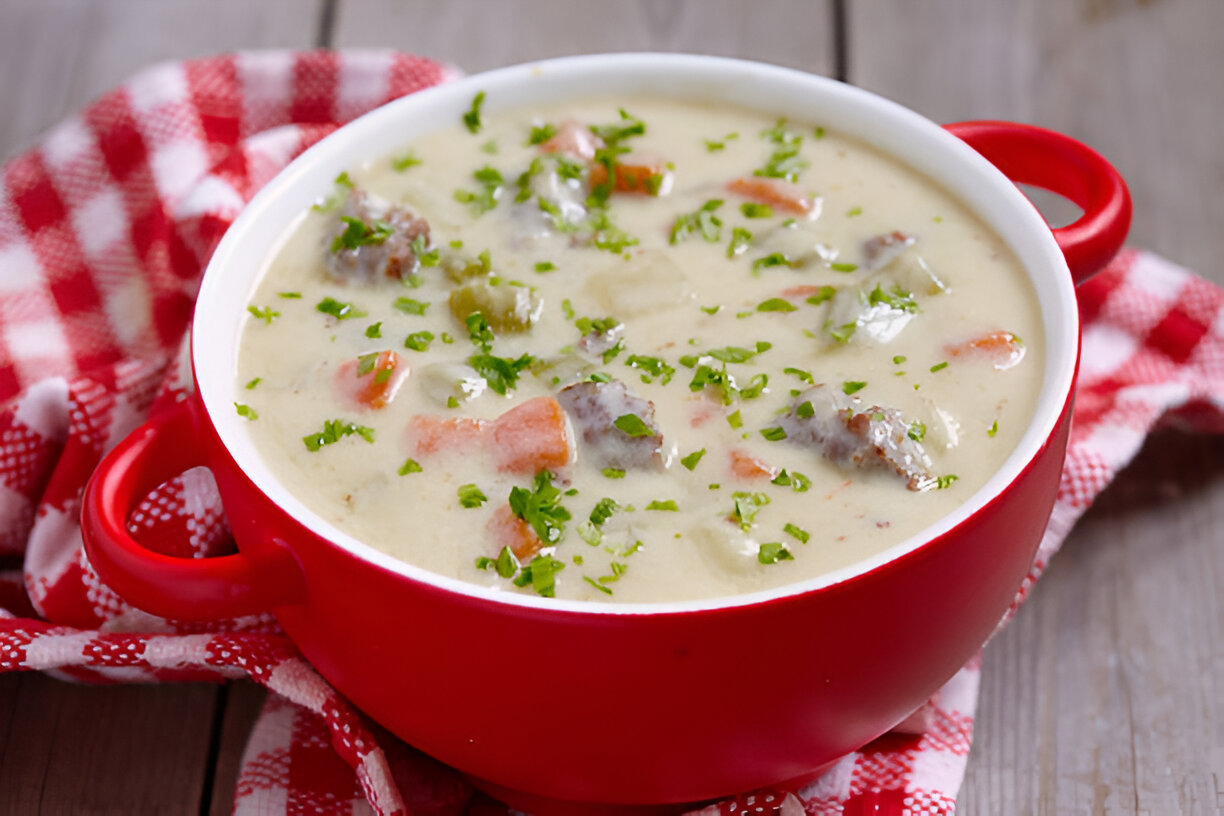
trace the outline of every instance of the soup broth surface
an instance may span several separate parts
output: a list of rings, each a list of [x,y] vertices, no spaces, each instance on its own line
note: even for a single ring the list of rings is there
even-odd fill
[[[350,168],[286,236],[255,287],[241,340],[234,400],[259,450],[288,489],[330,523],[381,551],[439,574],[505,591],[581,600],[644,602],[728,596],[788,584],[854,563],[923,530],[972,495],[1004,461],[1031,420],[1044,362],[1041,318],[1032,288],[1011,251],[975,216],[928,179],[821,122],[781,121],[752,111],[635,97],[491,114],[475,105],[470,119]]]

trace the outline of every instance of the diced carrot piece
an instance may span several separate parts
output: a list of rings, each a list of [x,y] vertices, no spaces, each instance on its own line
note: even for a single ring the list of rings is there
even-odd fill
[[[946,353],[953,358],[968,355],[980,355],[990,360],[996,369],[1005,370],[1018,364],[1025,355],[1024,343],[1014,333],[998,330],[960,343],[945,346]]]
[[[381,409],[387,406],[409,374],[409,367],[394,350],[386,350],[378,353],[371,364],[368,358],[347,361],[340,366],[337,375],[337,385],[344,396],[357,408]]]
[[[799,186],[783,179],[751,176],[745,176],[733,180],[726,185],[728,191],[752,200],[795,215],[805,215],[811,213],[816,205],[814,199],[803,195]]]
[[[613,167],[614,173],[613,191],[620,193],[633,193],[647,195],[659,195],[666,194],[670,187],[671,174],[664,161],[635,157],[628,160],[616,162]],[[593,189],[606,184],[608,179],[608,169],[601,163],[593,163],[590,169],[590,183]]]
[[[741,479],[747,480],[772,479],[778,474],[779,470],[752,455],[733,448],[730,452],[731,469],[734,474]]]
[[[808,297],[816,294],[820,291],[820,287],[813,285],[797,285],[784,289],[781,293],[784,297],[791,298]]]
[[[493,421],[487,443],[500,471],[533,474],[543,470],[553,470],[569,465],[573,451],[566,414],[558,401],[551,396],[541,396],[527,401],[507,411]]]
[[[528,523],[519,517],[506,505],[501,505],[495,512],[489,524],[491,535],[499,550],[507,546],[521,563],[526,563],[543,548],[543,543]]]
[[[479,448],[490,424],[487,420],[463,417],[448,417],[421,414],[412,416],[409,421],[408,432],[411,449],[419,455],[428,456],[436,453],[441,450],[469,452]]]
[[[559,125],[555,134],[540,146],[544,152],[553,153],[561,153],[584,160],[589,160],[593,159],[598,148],[603,146],[602,140],[590,131],[589,127],[574,119],[567,119]]]

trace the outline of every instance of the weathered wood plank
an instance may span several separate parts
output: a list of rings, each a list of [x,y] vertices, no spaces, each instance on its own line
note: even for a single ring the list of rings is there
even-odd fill
[[[750,4],[733,0],[621,0],[617,2],[578,2],[562,0],[453,0],[444,4],[425,0],[339,0],[334,42],[337,47],[390,46],[451,62],[470,72],[553,56],[614,51],[687,51],[764,60],[823,74],[835,72],[831,0],[756,0]]]
[[[63,683],[42,675],[30,674],[4,680],[5,690],[13,690],[14,709],[8,734],[0,751],[0,815],[88,813],[125,815],[134,813],[197,814],[209,750],[209,738],[216,688],[205,685],[74,687],[66,694]]]
[[[323,0],[263,0],[256,4],[241,0],[190,0],[186,2],[162,2],[158,0],[6,0],[0,11],[0,76],[23,79],[0,84],[0,157],[10,156],[31,143],[38,133],[142,68],[161,60],[188,58],[237,49],[279,47],[306,48],[313,43]]]

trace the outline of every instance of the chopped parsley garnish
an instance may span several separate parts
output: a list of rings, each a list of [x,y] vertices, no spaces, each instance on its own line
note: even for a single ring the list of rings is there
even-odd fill
[[[383,244],[394,232],[394,228],[388,223],[380,220],[370,224],[351,216],[341,216],[341,220],[345,225],[345,229],[333,239],[330,249],[333,254],[337,254],[343,250],[355,250],[362,246]]]
[[[654,436],[658,433],[636,414],[625,414],[617,417],[613,422],[613,425],[627,435],[634,438]]]
[[[730,405],[737,390],[733,379],[726,371],[725,366],[721,369],[716,369],[702,363],[695,371],[694,376],[689,385],[690,391],[699,392],[708,386],[712,386],[718,389],[723,405]]]
[[[792,485],[792,489],[796,492],[805,492],[810,488],[811,484],[810,478],[803,474],[798,472],[791,473]]]
[[[714,214],[725,202],[720,199],[709,199],[695,212],[678,216],[672,227],[669,240],[672,245],[676,244],[695,232],[699,232],[707,242],[717,242],[721,236],[722,220]]]
[[[485,317],[479,312],[473,312],[464,319],[472,343],[483,352],[490,352],[495,337]]]
[[[367,327],[365,331],[365,336],[368,338],[381,338],[381,320]]]
[[[317,212],[328,212],[334,210],[340,205],[348,190],[353,189],[353,183],[346,171],[342,171],[334,180],[334,188],[332,194],[325,199],[313,205],[311,209]]]
[[[531,161],[526,169],[516,179],[517,192],[515,198],[516,203],[526,202],[532,196],[531,183],[533,178],[543,172],[544,167],[541,158],[536,155]],[[545,207],[545,199],[540,198],[539,203],[541,209],[549,212]],[[553,205],[554,212],[549,213],[560,218],[560,211]]]
[[[374,370],[380,352],[372,352],[358,356],[357,376],[363,376],[368,374]]]
[[[234,402],[236,413],[240,416],[249,420],[254,420],[258,418],[258,413],[251,407],[245,404]]]
[[[621,109],[619,113],[622,120],[612,124],[591,126],[590,130],[610,147],[618,147],[621,140],[635,136],[645,135],[646,129],[645,123]]]
[[[790,535],[805,545],[810,541],[810,533],[795,525],[788,522],[783,527],[784,532]]]
[[[763,341],[758,341],[754,350],[741,347],[730,346],[719,349],[712,349],[705,352],[706,355],[725,363],[741,363],[746,362],[758,354],[771,348],[773,344]]]
[[[704,448],[693,452],[681,458],[680,462],[688,471],[693,471],[707,451]]]
[[[846,212],[847,217],[854,217],[858,216],[862,214],[862,207],[855,206]]]
[[[795,376],[807,384],[814,384],[814,379],[811,372],[801,369],[793,367],[787,367],[783,369],[784,373]]]
[[[622,508],[613,499],[606,497],[596,503],[589,516],[589,522],[597,527],[602,526],[615,512]]]
[[[317,433],[307,435],[302,438],[307,449],[312,452],[318,451],[323,446],[333,444],[350,435],[358,435],[369,443],[374,443],[374,428],[359,425],[339,419],[324,421],[323,430]]]
[[[853,263],[839,262],[834,262],[829,264],[829,268],[834,271],[844,273],[850,273],[855,271],[858,269],[858,265]]]
[[[555,597],[555,574],[565,567],[565,563],[547,554],[539,554],[528,564],[523,566],[518,577],[514,579],[514,585],[520,587],[530,585],[540,595],[544,597]]]
[[[892,362],[897,365],[903,364],[907,361],[907,357],[904,355],[896,355],[892,357]]]
[[[403,172],[422,163],[422,159],[416,156],[414,152],[410,150],[403,154],[392,159],[392,168],[398,172]]]
[[[808,162],[798,156],[802,143],[802,135],[785,130],[786,119],[781,119],[773,128],[763,131],[761,135],[776,146],[765,167],[754,171],[754,175],[761,177],[780,178],[792,182],[797,182],[800,172],[808,167]]]
[[[487,382],[491,390],[500,395],[504,395],[516,385],[520,373],[534,362],[535,358],[526,353],[515,359],[498,357],[487,353],[471,355],[468,362]]]
[[[536,262],[534,266],[534,271],[538,273],[544,273],[553,271],[558,267],[553,263],[548,261]]]
[[[630,355],[625,360],[626,365],[645,372],[641,378],[643,382],[650,383],[656,378],[660,378],[663,385],[669,384],[676,370],[660,358],[640,355]]]
[[[853,394],[863,389],[867,385],[867,381],[844,381],[842,387],[843,393],[847,395]]]
[[[987,437],[993,437],[997,434],[998,430],[998,423],[995,419],[987,430]]]
[[[914,421],[909,427],[907,431],[908,438],[916,442],[923,442],[927,429],[924,423],[920,421]]]
[[[277,292],[279,298],[286,299],[301,299],[303,295],[299,292],[293,291],[286,291],[282,292]]]
[[[722,305],[716,305],[709,307],[703,306],[699,308],[707,314],[712,316],[722,309]]]
[[[787,437],[786,431],[780,427],[772,427],[759,430],[763,438],[769,441],[780,441],[786,439]]]
[[[626,472],[624,469],[614,468],[605,468],[601,470],[602,475],[610,479],[619,479],[624,478]]]
[[[765,300],[758,304],[756,308],[757,312],[792,312],[797,310],[797,307],[784,298],[777,297]]]
[[[648,511],[663,511],[678,512],[679,508],[677,504],[674,500],[653,500],[644,508]]]
[[[274,319],[280,316],[281,313],[268,307],[258,307],[251,305],[247,307],[248,312],[256,318],[262,320],[267,324],[271,324]]]
[[[729,426],[734,429],[738,429],[742,427],[743,422],[741,413],[738,409],[726,417]]]
[[[466,508],[475,508],[479,507],[488,500],[487,496],[474,484],[466,484],[459,487],[457,492],[460,505]]]
[[[795,411],[796,416],[800,418],[809,418],[813,417],[815,413],[814,408],[811,402],[806,400],[796,406]]]
[[[785,545],[779,542],[770,542],[761,544],[757,554],[758,561],[762,564],[769,565],[781,561],[794,560],[794,556]]]
[[[503,547],[496,559],[481,556],[476,559],[476,568],[483,570],[493,567],[500,577],[507,579],[512,578],[519,568],[519,561],[509,547]]]
[[[414,459],[408,457],[398,471],[398,474],[402,476],[412,473],[422,472],[422,466]]]
[[[830,285],[823,285],[817,290],[816,294],[808,297],[805,302],[811,305],[819,305],[833,298],[837,291],[836,288]]]
[[[251,380],[244,385],[247,390],[252,390],[257,387],[262,380],[262,377],[256,377]]]
[[[600,209],[595,211],[588,221],[588,225],[593,231],[593,243],[596,248],[620,254],[627,247],[639,244],[638,239],[629,235],[614,224],[605,210]]]
[[[727,251],[727,257],[732,258],[745,252],[751,244],[753,237],[752,233],[747,229],[740,227],[735,227],[732,231],[732,236]]]
[[[544,123],[544,124],[532,127],[527,143],[529,146],[542,144],[550,139],[556,134],[557,130],[556,126],[550,123]]]
[[[495,140],[489,140],[480,146],[481,151],[491,155],[496,155],[498,152],[498,147]]]
[[[430,304],[406,297],[398,297],[392,304],[395,309],[401,312],[414,315],[425,315]]]
[[[756,202],[743,202],[740,206],[741,211],[745,217],[752,219],[767,218],[772,217],[773,213],[772,207],[767,204]]]
[[[787,486],[791,485],[791,478],[786,469],[784,468],[775,476],[770,480],[771,484],[782,486]]]
[[[829,331],[830,336],[839,343],[848,343],[857,328],[857,322],[850,322],[831,328]]]
[[[571,519],[571,513],[559,503],[562,495],[561,490],[552,484],[553,474],[547,470],[542,470],[536,476],[530,489],[515,486],[510,491],[508,501],[511,511],[518,517],[530,525],[540,540],[547,545],[557,543],[562,537],[564,530],[564,523]]]
[[[919,311],[919,307],[915,301],[912,294],[899,285],[894,285],[890,291],[885,292],[879,283],[868,295],[868,304],[873,305],[884,304],[896,310],[912,313]]]
[[[485,92],[482,90],[477,93],[473,99],[469,110],[463,114],[462,119],[463,123],[470,133],[475,134],[479,132],[482,126],[481,117],[481,110],[485,97]]]
[[[481,185],[479,192],[460,189],[453,193],[455,200],[471,206],[475,214],[480,215],[496,207],[504,185],[504,180],[500,172],[491,166],[486,165],[473,172],[473,176]]]
[[[936,489],[947,489],[955,482],[960,478],[954,474],[947,474],[936,478]]]
[[[775,252],[763,257],[754,260],[752,264],[752,270],[755,272],[761,269],[778,266],[782,266],[793,267],[795,264],[788,258],[784,254]]]
[[[415,237],[411,243],[411,248],[418,263],[423,267],[430,267],[437,266],[440,261],[440,253],[438,249],[434,249],[430,250],[427,246],[426,237],[422,234]]]
[[[614,590],[600,583],[588,576],[583,576],[583,580],[598,590],[608,595],[612,595]]]
[[[750,378],[747,385],[740,389],[740,395],[742,399],[754,399],[760,396],[764,391],[768,383],[768,375],[764,373],[759,373]]]
[[[825,128],[820,126],[814,127],[814,138],[818,139],[823,139],[826,133]]]
[[[407,335],[403,346],[409,349],[420,352],[427,351],[431,342],[435,339],[434,334],[428,330],[424,330]]]
[[[730,519],[739,524],[741,530],[746,532],[751,528],[760,509],[771,502],[768,495],[759,492],[753,493],[742,491],[738,491],[732,494],[734,504]]]
[[[328,295],[316,305],[316,310],[322,313],[327,314],[339,320],[343,320],[366,316],[367,313],[351,303],[338,301]]]
[[[930,372],[935,373],[948,367],[948,361],[943,361],[930,367]]]

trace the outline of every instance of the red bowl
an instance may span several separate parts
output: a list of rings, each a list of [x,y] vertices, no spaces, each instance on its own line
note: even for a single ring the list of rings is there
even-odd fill
[[[1117,172],[1087,147],[1052,132],[1012,123],[972,123],[941,127],[867,92],[800,72],[734,60],[674,55],[618,55],[572,58],[501,70],[403,98],[350,124],[303,154],[254,199],[225,236],[206,272],[192,329],[196,393],[173,411],[144,425],[106,457],[86,490],[83,524],[87,553],[103,579],[136,606],[168,617],[208,619],[269,610],[320,673],[365,712],[413,745],[455,767],[511,803],[569,813],[594,806],[693,802],[806,777],[898,724],[953,675],[989,637],[1027,573],[1053,504],[1064,456],[1078,360],[1079,330],[1073,285],[1099,270],[1120,247],[1131,219],[1129,196]],[[772,591],[699,602],[621,605],[559,601],[502,593],[446,579],[385,556],[333,527],[287,492],[256,454],[232,408],[237,341],[244,304],[264,260],[292,222],[355,158],[388,154],[415,135],[457,121],[477,90],[486,90],[488,111],[587,96],[644,93],[741,105],[797,119],[826,121],[925,173],[969,206],[1011,246],[1032,280],[1042,309],[1048,358],[1034,419],[1011,458],[962,507],[919,535],[847,569]],[[214,472],[239,553],[205,560],[175,559],[145,550],[126,533],[125,520],[137,501],[157,484],[197,464]],[[1065,195],[1085,212],[1069,227],[1051,231],[1012,182],[1035,184]]]

